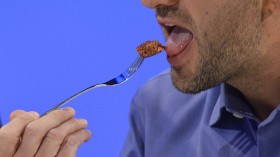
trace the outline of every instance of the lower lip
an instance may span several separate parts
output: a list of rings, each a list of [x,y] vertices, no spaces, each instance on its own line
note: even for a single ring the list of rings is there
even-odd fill
[[[184,57],[190,50],[191,45],[193,41],[193,39],[181,52],[173,56],[171,56],[167,55],[167,59],[170,64],[174,66],[179,65],[181,65]]]

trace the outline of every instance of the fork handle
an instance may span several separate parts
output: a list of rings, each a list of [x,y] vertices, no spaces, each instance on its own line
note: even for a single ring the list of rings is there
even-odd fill
[[[55,110],[61,107],[75,98],[86,92],[91,90],[97,88],[97,87],[106,86],[106,84],[98,84],[91,86],[83,90],[78,92],[66,99],[55,106],[47,111],[41,115],[39,116],[42,117]]]

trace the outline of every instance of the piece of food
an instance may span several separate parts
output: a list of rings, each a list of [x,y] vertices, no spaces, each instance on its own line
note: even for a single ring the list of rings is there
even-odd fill
[[[146,41],[137,47],[136,49],[141,57],[145,58],[148,57],[155,55],[166,49],[166,47],[162,45],[159,41],[154,40],[152,41]]]

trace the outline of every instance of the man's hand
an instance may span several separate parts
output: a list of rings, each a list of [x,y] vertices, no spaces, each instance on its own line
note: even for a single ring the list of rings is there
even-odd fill
[[[74,118],[75,112],[72,108],[64,108],[66,109],[56,110],[43,117],[39,118],[39,114],[35,112],[27,112],[19,110],[13,112],[10,117],[11,121],[0,129],[0,157],[55,157],[53,156],[62,157],[75,157],[78,147],[83,143],[89,140],[91,136],[91,132],[85,129],[87,125],[87,121],[83,119],[78,119]]]

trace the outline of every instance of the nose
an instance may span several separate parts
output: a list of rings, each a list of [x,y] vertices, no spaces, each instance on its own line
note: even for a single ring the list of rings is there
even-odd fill
[[[162,5],[167,6],[176,5],[174,4],[178,3],[179,0],[142,0],[142,2],[146,7],[151,8],[155,8]]]

